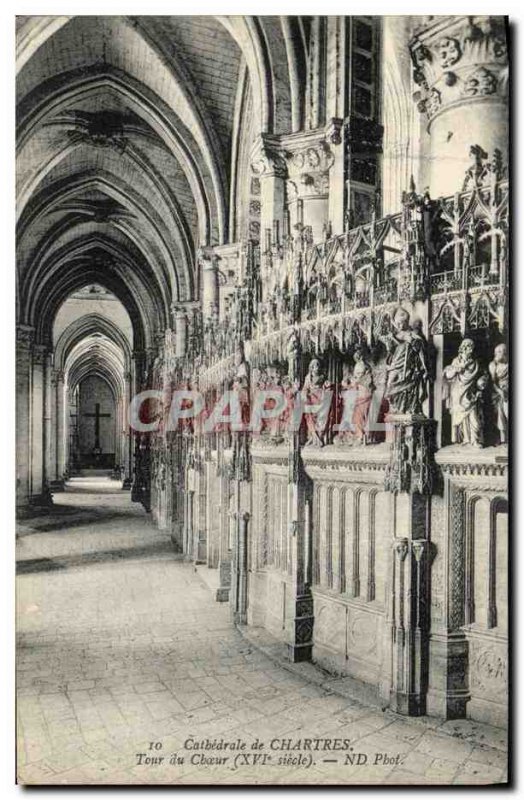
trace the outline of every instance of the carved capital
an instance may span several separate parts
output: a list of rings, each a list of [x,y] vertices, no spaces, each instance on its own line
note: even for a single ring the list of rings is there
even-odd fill
[[[401,562],[404,561],[408,553],[409,547],[409,543],[407,538],[400,538],[402,539],[395,540],[393,544],[393,549],[396,554]]]
[[[427,115],[431,121],[437,114],[451,106],[490,96],[499,99],[505,99],[507,94],[508,68],[506,33],[503,17],[478,16],[474,17],[459,16],[427,17],[427,22],[418,31],[409,44],[414,69],[413,78],[419,89],[415,95],[419,110]]]
[[[33,364],[40,365],[44,365],[48,354],[48,349],[46,345],[40,344],[33,344]]]
[[[53,369],[51,375],[51,382],[52,386],[57,386],[61,383],[63,384],[65,378],[63,370]]]
[[[425,552],[426,552],[428,543],[426,540],[414,540],[412,543],[412,549],[416,562],[419,563],[421,562]]]
[[[299,197],[326,195],[329,190],[329,171],[335,161],[332,147],[322,130],[320,137],[316,131],[314,138],[310,134],[294,135],[285,138],[286,156],[288,167],[288,188],[292,196]]]
[[[254,174],[261,177],[268,177],[287,178],[287,167],[286,160],[282,152],[280,141],[275,137],[265,134],[261,134],[254,146],[251,159],[251,169]]]
[[[34,341],[34,328],[30,326],[19,324],[16,329],[16,342],[17,348],[23,348],[30,349]]]
[[[197,260],[204,270],[217,270],[218,268],[219,256],[215,252],[214,247],[204,246],[197,249]]]
[[[326,138],[329,143],[333,145],[337,145],[341,144],[342,139],[343,119],[337,118],[332,118],[328,123],[326,127]]]

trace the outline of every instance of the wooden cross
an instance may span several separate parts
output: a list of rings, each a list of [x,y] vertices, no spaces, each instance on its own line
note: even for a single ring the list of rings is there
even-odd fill
[[[111,414],[107,413],[100,413],[100,404],[96,402],[95,407],[95,413],[86,413],[82,416],[90,417],[95,419],[95,450],[101,450],[100,445],[100,419],[104,417],[111,417]]]

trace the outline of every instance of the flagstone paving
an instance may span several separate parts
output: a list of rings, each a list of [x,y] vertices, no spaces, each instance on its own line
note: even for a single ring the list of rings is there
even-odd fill
[[[227,606],[217,603],[192,566],[175,555],[168,534],[156,530],[149,516],[112,482],[77,480],[55,498],[58,505],[50,516],[27,519],[20,525],[17,562],[18,656],[17,661],[18,781],[25,784],[244,784],[255,783],[366,784],[488,784],[506,781],[507,741],[503,730],[468,721],[444,722],[431,718],[407,719],[338,695],[275,663],[245,640],[231,623]],[[352,751],[339,750],[349,738]],[[207,740],[216,747],[195,749]]]

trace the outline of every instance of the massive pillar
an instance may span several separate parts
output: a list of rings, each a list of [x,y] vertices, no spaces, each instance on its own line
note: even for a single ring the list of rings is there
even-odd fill
[[[420,111],[426,115],[430,141],[428,170],[430,194],[435,197],[453,194],[457,189],[457,177],[465,173],[470,163],[472,146],[477,145],[491,157],[496,148],[501,151],[503,162],[507,161],[508,138],[508,62],[505,24],[503,17],[477,16],[437,16],[422,18],[423,22],[409,44],[414,67],[414,79],[419,88],[415,96]]]
[[[31,432],[31,370],[32,346],[34,331],[32,327],[20,324],[17,328],[16,355],[16,428],[17,470],[16,501],[17,507],[22,508],[29,504],[30,490],[31,450],[30,446]]]

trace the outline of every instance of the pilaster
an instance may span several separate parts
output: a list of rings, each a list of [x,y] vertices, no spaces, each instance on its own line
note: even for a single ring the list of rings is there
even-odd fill
[[[432,554],[430,523],[431,495],[435,491],[434,436],[435,423],[419,414],[391,414],[386,419],[392,429],[390,462],[385,475],[385,489],[391,493],[390,517],[392,528],[392,547],[391,551],[387,624],[389,635],[384,663],[389,671],[389,706],[398,713],[417,716],[426,714],[426,698],[428,682],[427,669],[429,654],[429,612],[430,570]],[[382,682],[382,691],[386,690],[388,680]]]

